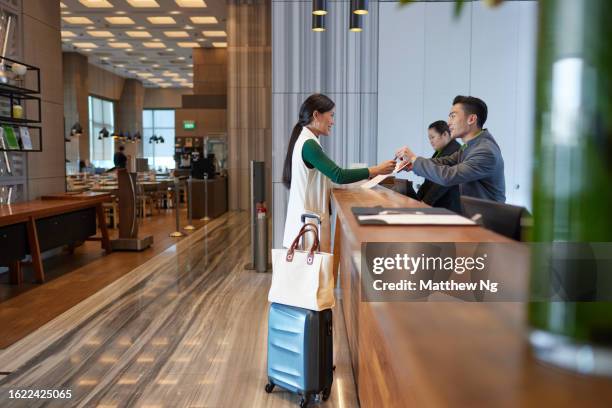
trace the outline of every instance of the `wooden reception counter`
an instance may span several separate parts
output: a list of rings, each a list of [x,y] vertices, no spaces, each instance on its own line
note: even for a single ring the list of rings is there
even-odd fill
[[[612,406],[612,380],[579,375],[544,365],[531,357],[526,339],[525,304],[518,302],[497,302],[483,303],[454,301],[420,302],[361,302],[360,264],[361,242],[507,242],[511,251],[504,257],[511,266],[515,282],[526,287],[529,265],[529,254],[526,246],[476,226],[360,226],[351,211],[351,207],[424,207],[421,203],[382,187],[371,190],[358,188],[333,190],[333,204],[337,213],[334,246],[335,259],[339,264],[342,307],[345,319],[354,375],[362,407],[531,406]]]

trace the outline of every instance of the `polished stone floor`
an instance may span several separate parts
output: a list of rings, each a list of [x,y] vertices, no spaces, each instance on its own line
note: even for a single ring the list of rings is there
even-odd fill
[[[271,276],[244,270],[249,250],[248,215],[244,212],[231,212],[219,218],[79,304],[22,340],[0,352],[0,373],[11,373],[0,377],[0,407],[108,407],[296,407],[298,400],[295,395],[277,389],[271,394],[265,394],[266,373],[267,295]],[[339,309],[334,311],[334,344],[336,370],[330,400],[320,405],[330,407],[358,407],[348,354],[345,330]],[[11,399],[10,390],[71,390],[71,399]]]

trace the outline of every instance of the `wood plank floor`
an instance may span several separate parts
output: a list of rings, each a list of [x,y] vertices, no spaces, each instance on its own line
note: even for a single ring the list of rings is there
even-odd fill
[[[297,396],[276,388],[272,394],[266,394],[263,388],[266,382],[267,293],[271,276],[243,270],[243,264],[247,261],[249,242],[247,213],[229,213],[207,225],[69,310],[40,329],[0,353],[0,371],[12,373],[0,379],[0,407],[74,406],[84,407],[296,407]],[[341,310],[334,311],[334,345],[336,370],[331,398],[322,406],[337,407],[358,407]],[[71,389],[73,397],[69,400],[37,400],[19,401],[9,399],[8,389]]]
[[[32,268],[24,267],[24,283],[18,286],[8,284],[8,273],[0,275],[0,349],[4,349],[32,332],[78,303],[92,295],[184,238],[173,238],[168,236],[175,228],[175,216],[173,210],[162,210],[160,213],[140,222],[140,236],[151,235],[155,238],[152,247],[142,252],[115,252],[106,257],[98,242],[86,242],[75,250],[73,254],[63,253],[45,260],[44,264],[47,280],[43,285],[34,283]],[[186,209],[181,211],[181,222],[184,227],[186,218]],[[119,232],[115,229],[110,229],[111,238],[115,238]],[[198,228],[205,224],[201,221],[193,220],[194,225]]]

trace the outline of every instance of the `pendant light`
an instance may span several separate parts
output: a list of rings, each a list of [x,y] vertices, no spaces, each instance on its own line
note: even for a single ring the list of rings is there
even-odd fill
[[[83,131],[81,124],[78,122],[77,122],[72,126],[71,131],[71,135],[73,136],[77,136],[77,137],[82,135]]]
[[[315,15],[326,15],[327,13],[327,0],[313,0],[312,3],[312,14]]]
[[[313,14],[312,17],[312,31],[319,32],[323,32],[326,30],[325,25],[325,16],[323,15],[317,15]]]
[[[349,16],[349,30],[352,32],[359,32],[363,31],[363,15],[357,14],[351,12]]]
[[[360,15],[368,14],[368,0],[351,0],[351,13],[357,14]]]
[[[101,140],[101,138],[108,138],[109,136],[109,132],[106,127],[104,127],[100,130],[98,139]]]

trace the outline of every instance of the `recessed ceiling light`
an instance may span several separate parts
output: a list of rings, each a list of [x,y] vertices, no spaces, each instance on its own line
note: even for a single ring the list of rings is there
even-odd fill
[[[152,66],[153,68],[157,68],[161,65],[157,64],[153,64]]]
[[[217,48],[226,48],[227,46],[227,42],[213,42],[212,45]]]
[[[175,50],[172,48],[168,48],[167,50],[168,52],[172,52]]]
[[[90,48],[86,48],[88,49],[84,49],[82,50],[86,52],[90,52],[93,50]]]
[[[124,11],[116,11],[115,14],[119,15],[123,15],[128,14]]]
[[[161,40],[159,39],[153,39],[150,41],[157,42],[161,42]]]
[[[129,48],[133,47],[128,43],[124,42],[111,42],[113,43],[109,43],[109,46],[113,48]]]
[[[67,11],[62,11],[61,14],[64,15],[68,15],[72,14],[71,12]]]
[[[113,42],[117,40],[113,38],[111,38],[107,40],[110,42]]]
[[[178,46],[182,48],[195,48],[200,47],[200,43],[196,42],[178,42]]]
[[[152,35],[148,32],[146,31],[126,31],[126,35],[133,38],[150,38],[151,36]]]
[[[188,76],[193,77],[193,73],[188,73]]]
[[[134,50],[132,48],[128,48],[124,51],[128,52],[132,52]]]
[[[127,1],[132,7],[139,8],[146,8],[159,7],[159,4],[154,0],[127,0]]]
[[[123,64],[118,64],[115,66],[122,68],[126,65]]]
[[[170,38],[184,38],[189,37],[189,33],[188,33],[185,31],[164,31],[164,35]]]
[[[91,42],[74,42],[73,45],[78,48],[85,48],[89,49],[93,48],[97,48],[97,45]]]
[[[170,72],[165,72],[161,74],[163,75],[161,76],[170,77],[176,77],[180,75],[178,73]]]
[[[198,40],[196,41],[203,42],[207,40],[203,38],[199,38],[200,39],[196,39]]]
[[[71,31],[61,31],[61,37],[64,38],[70,38],[78,36],[73,32]]]
[[[109,31],[87,31],[88,34],[93,37],[104,38],[114,37],[113,33]]]
[[[148,57],[140,57],[140,60],[144,60],[143,61],[148,59],[146,58]]]
[[[209,16],[199,16],[195,17],[190,17],[190,20],[195,24],[217,24],[218,22],[219,21],[215,18],[217,17]]]
[[[93,8],[112,8],[113,6],[111,3],[106,0],[80,0],[78,1],[86,7]]]
[[[101,60],[109,60],[109,57],[101,57]]]
[[[167,25],[176,24],[176,22],[173,17],[163,16],[158,16],[154,17],[147,17],[147,19],[150,23],[160,25]]]
[[[62,17],[62,18],[66,23],[71,24],[80,25],[89,24],[93,24],[93,21],[86,17]]]
[[[202,31],[202,34],[207,37],[226,37],[227,35],[225,31]]]
[[[175,15],[181,14],[181,12],[179,11],[172,11],[168,14]]]
[[[105,17],[105,19],[108,23],[118,25],[131,25],[136,23],[129,17],[122,16],[124,17]]]
[[[191,25],[188,25],[184,26],[184,29],[189,30],[193,29],[195,27],[189,26]]]
[[[164,48],[166,47],[164,43],[160,42],[143,42],[143,46],[144,46],[147,48]]]
[[[160,78],[149,78],[148,80],[152,82],[161,82],[165,81],[164,79]]]
[[[185,60],[185,57],[181,57],[183,56],[179,57],[178,56],[178,60]]]
[[[193,67],[193,64],[189,64],[186,66],[190,67]]]
[[[67,6],[62,2],[60,2],[60,8],[67,8]]]
[[[178,6],[188,8],[202,8],[207,7],[207,6],[204,0],[175,0],[175,2]]]
[[[152,77],[155,75],[151,73],[142,72],[140,72],[135,75],[138,75],[139,77],[146,78]]]

